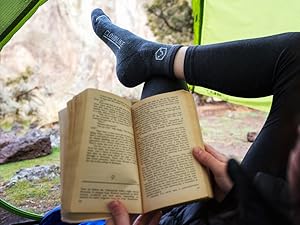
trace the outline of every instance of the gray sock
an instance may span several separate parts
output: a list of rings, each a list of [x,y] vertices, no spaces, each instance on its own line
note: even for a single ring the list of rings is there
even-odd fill
[[[174,79],[173,65],[175,56],[178,50],[182,46],[178,45],[167,45],[148,41],[139,37],[127,30],[121,28],[113,24],[107,15],[100,9],[94,9],[91,15],[93,28],[96,34],[109,46],[116,56],[117,62],[117,74],[118,78],[122,84],[128,87],[133,87],[150,79],[152,75],[161,75]]]

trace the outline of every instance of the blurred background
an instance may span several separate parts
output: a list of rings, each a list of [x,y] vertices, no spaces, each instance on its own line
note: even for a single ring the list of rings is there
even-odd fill
[[[192,43],[192,20],[191,4],[185,0],[170,1],[166,0],[156,0],[152,1],[140,0],[128,0],[124,1],[118,0],[70,0],[64,1],[50,0],[43,4],[38,10],[13,37],[2,50],[0,56],[0,113],[2,125],[9,124],[16,119],[20,122],[46,124],[57,120],[57,112],[65,107],[66,103],[72,96],[89,87],[105,90],[130,98],[140,98],[141,87],[129,89],[122,86],[117,79],[115,73],[115,57],[109,48],[94,34],[90,20],[90,13],[95,8],[100,7],[107,13],[111,20],[120,26],[130,30],[142,37],[152,40],[157,40],[172,43]]]

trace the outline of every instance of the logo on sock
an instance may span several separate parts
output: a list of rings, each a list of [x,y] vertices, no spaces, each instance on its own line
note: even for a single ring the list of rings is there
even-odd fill
[[[165,47],[160,47],[155,53],[155,58],[158,62],[159,61],[163,60],[167,53],[167,48]]]
[[[108,30],[107,29],[104,33],[103,37],[115,45],[116,47],[120,49],[125,43],[120,37],[113,33]]]

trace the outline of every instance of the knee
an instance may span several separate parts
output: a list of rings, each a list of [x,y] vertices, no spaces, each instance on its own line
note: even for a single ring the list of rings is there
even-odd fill
[[[299,54],[296,55],[300,55],[300,32],[291,32],[290,34],[289,32],[288,47],[291,49],[289,50],[295,51]]]

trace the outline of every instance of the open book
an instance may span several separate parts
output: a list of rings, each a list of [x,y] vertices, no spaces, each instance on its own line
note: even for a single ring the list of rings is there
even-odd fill
[[[118,198],[127,208],[129,213],[143,213],[181,203],[212,197],[212,193],[207,172],[192,156],[192,147],[203,145],[198,118],[193,98],[190,93],[182,90],[158,95],[133,103],[130,101],[110,93],[94,89],[87,89],[68,102],[67,108],[59,112],[59,117],[61,141],[61,188],[62,220],[68,222],[76,222],[106,218],[110,216],[106,203]]]

